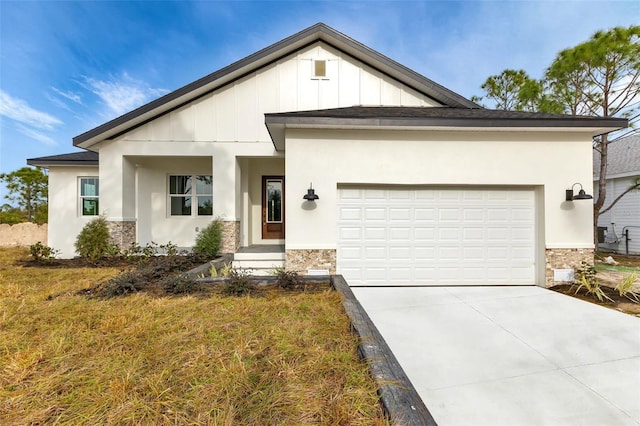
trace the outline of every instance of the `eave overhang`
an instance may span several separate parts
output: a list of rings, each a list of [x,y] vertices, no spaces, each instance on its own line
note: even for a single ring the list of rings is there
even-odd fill
[[[98,153],[86,151],[88,152],[81,152],[42,157],[27,159],[27,164],[32,166],[48,168],[52,167],[61,166],[86,167],[98,166],[99,164]]]
[[[544,114],[539,117],[506,118],[502,117],[489,118],[487,117],[477,118],[465,116],[457,117],[369,117],[355,118],[304,115],[293,113],[265,114],[265,122],[277,151],[285,150],[285,137],[286,129],[339,129],[362,130],[394,130],[417,131],[423,130],[440,131],[521,131],[538,132],[545,131],[568,132],[583,132],[595,136],[618,130],[628,126],[628,120],[620,118],[582,117]],[[462,115],[468,114],[469,110],[460,109]],[[484,110],[484,115],[492,110]]]

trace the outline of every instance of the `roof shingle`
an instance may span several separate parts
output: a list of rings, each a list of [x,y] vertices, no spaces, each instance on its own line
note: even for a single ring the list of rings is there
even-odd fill
[[[640,175],[640,134],[637,134],[625,137],[611,143],[608,147],[608,159],[607,176],[630,173],[635,173]],[[594,150],[594,177],[598,179],[600,168],[600,154]]]
[[[49,156],[27,159],[27,164],[34,166],[54,166],[56,165],[61,166],[65,165],[78,166],[98,165],[99,157],[97,152],[89,151],[82,151],[84,152],[79,152]]]

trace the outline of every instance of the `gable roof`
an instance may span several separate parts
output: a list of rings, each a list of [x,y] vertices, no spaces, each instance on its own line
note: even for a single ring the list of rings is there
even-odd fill
[[[619,118],[579,116],[515,111],[495,110],[480,108],[423,107],[379,107],[357,106],[353,107],[265,114],[265,121],[277,150],[284,149],[284,128],[289,127],[337,127],[372,128],[388,128],[407,127],[416,129],[426,127],[497,128],[578,128],[596,135],[624,128],[629,124],[627,119]]]
[[[35,158],[27,159],[27,164],[29,165],[41,167],[58,166],[97,166],[99,163],[99,157],[97,152],[87,151],[72,153],[48,156]]]
[[[321,41],[341,51],[420,92],[444,105],[465,108],[480,108],[477,104],[423,76],[322,23],[318,23],[312,26],[206,76],[102,125],[73,138],[73,145],[86,148],[98,142],[121,134],[226,85],[315,42]]]
[[[607,177],[610,178],[619,175],[625,176],[640,175],[640,134],[635,134],[620,139],[611,143],[608,147],[608,153]],[[594,178],[598,179],[600,170],[600,154],[594,150]]]

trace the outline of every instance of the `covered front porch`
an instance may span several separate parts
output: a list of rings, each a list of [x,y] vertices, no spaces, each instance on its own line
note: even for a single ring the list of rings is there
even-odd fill
[[[284,200],[285,186],[283,157],[245,157],[234,155],[227,150],[214,149],[211,155],[123,155],[111,157],[101,152],[100,161],[101,200],[100,208],[110,224],[112,240],[121,247],[126,248],[135,243],[143,246],[152,242],[163,244],[170,242],[182,248],[191,248],[199,231],[216,218],[220,218],[224,225],[221,253],[231,253],[254,246],[283,246],[285,226]]]

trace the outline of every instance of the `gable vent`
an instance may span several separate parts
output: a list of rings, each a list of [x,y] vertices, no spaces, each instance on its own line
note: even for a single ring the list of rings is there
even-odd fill
[[[314,63],[314,77],[326,77],[326,60],[315,60]]]

